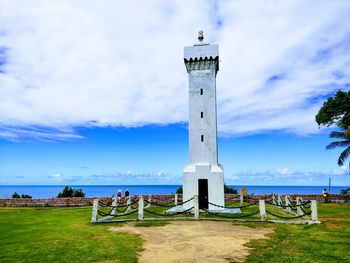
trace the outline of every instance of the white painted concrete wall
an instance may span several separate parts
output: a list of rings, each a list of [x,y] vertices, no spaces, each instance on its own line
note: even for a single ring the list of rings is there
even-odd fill
[[[224,174],[223,167],[218,164],[217,135],[216,87],[216,75],[219,67],[218,46],[214,45],[203,44],[185,48],[184,55],[185,63],[189,79],[189,165],[184,169],[183,176],[183,200],[185,201],[198,194],[198,179],[208,179],[208,200],[212,203],[223,206],[224,204]],[[192,201],[183,206],[187,209],[194,205]],[[220,208],[209,205],[209,210],[219,210]],[[203,95],[201,95],[201,89],[203,89]],[[201,118],[201,112],[203,112],[203,118]],[[200,139],[203,134],[203,141]]]
[[[209,202],[222,206],[224,206],[224,173],[223,168],[219,165],[213,165],[201,163],[197,163],[199,164],[188,165],[185,169],[183,173],[183,200],[185,201],[191,198],[195,195],[198,195],[198,179],[208,179],[208,198]],[[186,210],[192,206],[193,206],[193,202],[189,202],[183,205]],[[216,206],[209,205],[209,210],[221,210],[222,208],[214,207]]]

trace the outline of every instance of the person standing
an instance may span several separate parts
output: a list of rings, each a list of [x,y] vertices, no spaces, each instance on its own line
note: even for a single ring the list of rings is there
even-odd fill
[[[325,203],[327,203],[331,200],[329,200],[329,195],[326,188],[325,187],[322,193],[323,196],[325,200]]]
[[[122,193],[120,189],[119,189],[117,193],[117,197],[118,201],[120,201],[122,197]]]
[[[129,197],[129,190],[127,188],[125,192],[125,197]]]

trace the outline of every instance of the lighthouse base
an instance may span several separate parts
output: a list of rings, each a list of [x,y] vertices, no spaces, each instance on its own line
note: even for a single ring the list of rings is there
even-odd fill
[[[222,165],[214,165],[207,163],[198,163],[189,165],[184,169],[183,174],[183,201],[191,199],[194,195],[198,195],[199,199],[199,209],[207,210],[212,211],[217,211],[224,210],[224,173]],[[193,200],[182,205],[184,210],[188,209],[193,206]]]

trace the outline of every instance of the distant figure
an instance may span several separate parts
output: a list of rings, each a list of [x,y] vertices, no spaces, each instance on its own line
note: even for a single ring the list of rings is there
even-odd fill
[[[322,191],[322,194],[324,198],[326,203],[330,202],[329,201],[329,195],[326,188]]]
[[[248,201],[248,197],[247,188],[243,187],[241,190],[241,195],[242,193],[243,199],[244,201]]]
[[[117,198],[120,202],[122,195],[122,193],[120,189],[119,189],[117,194]]]
[[[129,197],[129,192],[127,188],[125,192],[125,197]]]

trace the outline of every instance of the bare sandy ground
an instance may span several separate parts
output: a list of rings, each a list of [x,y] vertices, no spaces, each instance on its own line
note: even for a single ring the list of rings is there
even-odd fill
[[[139,263],[176,262],[243,262],[249,253],[249,248],[244,246],[251,240],[268,238],[265,235],[274,231],[270,228],[251,228],[233,224],[229,222],[222,222],[200,221],[196,222],[188,221],[177,221],[164,226],[154,227],[136,227],[131,223],[122,227],[111,227],[110,230],[117,232],[124,232],[141,235],[145,241],[143,245],[144,250],[139,255]]]

